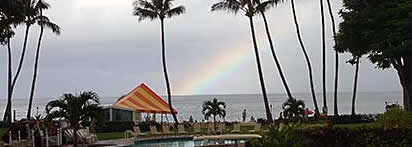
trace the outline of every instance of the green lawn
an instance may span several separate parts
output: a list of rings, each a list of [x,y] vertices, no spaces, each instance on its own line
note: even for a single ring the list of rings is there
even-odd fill
[[[124,132],[110,132],[108,133],[96,133],[96,135],[98,138],[98,140],[107,140],[120,139],[124,138]]]
[[[105,140],[120,139],[124,138],[124,132],[111,132],[107,133],[96,133],[97,136],[99,140]],[[344,124],[337,124],[333,125],[333,127],[346,128],[355,128],[374,127],[379,127],[379,125],[373,122],[374,123],[364,123]],[[301,126],[299,126],[303,129],[320,128],[327,127],[327,124],[325,123],[317,123],[315,124],[304,124]],[[253,130],[254,128],[254,126],[242,126],[241,128],[241,132],[239,133],[248,133],[249,130]],[[226,126],[226,133],[230,134],[230,132],[233,128],[233,126],[229,125],[231,126]],[[202,134],[206,134],[207,132],[207,128],[201,128]],[[193,130],[193,128],[190,128],[185,130],[189,132],[189,134],[192,134]],[[262,125],[262,129],[266,129],[269,127],[266,125]],[[0,134],[4,133],[4,130],[0,128]],[[147,137],[152,136],[148,134]],[[170,131],[174,131],[176,130],[172,130]],[[144,132],[147,133],[149,132]]]
[[[6,130],[5,128],[0,128],[0,137],[3,136]]]

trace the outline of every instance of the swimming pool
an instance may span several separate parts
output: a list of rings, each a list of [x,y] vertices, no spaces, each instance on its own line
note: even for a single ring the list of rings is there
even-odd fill
[[[192,147],[196,146],[194,144],[193,138],[172,138],[168,139],[160,139],[152,140],[140,141],[136,141],[135,144],[128,146],[129,147]]]

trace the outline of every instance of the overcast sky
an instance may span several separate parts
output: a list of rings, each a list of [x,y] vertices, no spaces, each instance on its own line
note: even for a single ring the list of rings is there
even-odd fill
[[[45,13],[63,29],[60,36],[52,35],[50,31],[46,31],[42,46],[36,97],[43,98],[57,97],[67,92],[76,92],[88,90],[96,91],[100,96],[122,96],[142,82],[146,83],[161,95],[165,95],[165,87],[161,64],[160,25],[158,20],[138,22],[136,17],[132,15],[132,0],[55,0],[50,2],[51,8]],[[260,89],[251,39],[248,19],[242,14],[235,15],[224,12],[210,12],[210,6],[217,1],[207,0],[176,0],[174,5],[184,5],[187,10],[185,14],[166,20],[166,43],[168,67],[173,94],[231,94],[260,93]],[[267,15],[277,53],[292,92],[309,92],[309,85],[306,64],[297,40],[290,7],[290,0],[270,10]],[[301,27],[303,38],[312,61],[316,87],[316,91],[321,92],[321,43],[319,2],[314,0],[296,0],[296,8]],[[359,91],[401,91],[397,77],[394,69],[384,70],[377,69],[364,58],[360,66]],[[284,93],[266,38],[262,21],[258,15],[255,20],[259,50],[261,55],[267,89],[271,93]],[[38,26],[34,26],[30,32],[28,50],[22,73],[17,85],[14,96],[18,98],[26,98],[29,94],[35,47],[38,35]],[[328,62],[327,69],[328,91],[332,92],[333,86],[334,64],[333,41],[331,37],[331,28],[328,13],[324,13],[327,17],[327,58]],[[340,61],[340,91],[351,91],[352,87],[354,67],[344,62],[351,57],[343,54]],[[7,94],[7,63],[6,48],[1,46],[0,55],[0,98],[5,98]],[[19,27],[17,36],[12,40],[14,69],[15,71],[22,44],[23,27]],[[332,0],[335,17],[340,22],[337,13],[341,6],[341,0]]]

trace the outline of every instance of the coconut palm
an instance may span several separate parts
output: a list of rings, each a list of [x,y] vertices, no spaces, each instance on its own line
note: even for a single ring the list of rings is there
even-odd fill
[[[283,114],[284,118],[289,121],[292,122],[294,122],[301,121],[304,117],[305,106],[304,101],[300,100],[297,100],[293,98],[289,98],[282,104]]]
[[[11,121],[11,117],[12,95],[12,51],[10,43],[10,39],[15,35],[14,31],[11,27],[16,27],[18,24],[22,22],[22,18],[24,18],[22,14],[22,7],[21,3],[18,2],[20,1],[8,0],[4,0],[3,2],[2,0],[2,4],[0,7],[0,44],[3,45],[7,45],[8,67],[7,65],[8,75],[7,73],[8,80],[7,84],[8,90],[8,96],[6,108],[3,119],[4,124],[9,124]]]
[[[266,16],[265,15],[265,10],[268,10],[266,9],[262,9],[261,8],[260,13],[263,19],[267,36],[271,51],[273,58],[274,61],[278,70],[280,78],[281,78],[282,82],[282,83],[289,98],[291,98],[293,97],[290,90],[285,77],[283,73],[282,68],[278,59],[275,51],[273,42],[271,36],[269,27]],[[284,1],[282,0],[271,0],[263,2],[263,3],[267,2],[269,2],[273,4],[279,4],[277,3]],[[260,4],[262,3],[260,0],[256,0],[257,3]],[[267,8],[269,8],[268,6]],[[271,1],[273,2],[270,2]]]
[[[348,62],[352,64],[355,64],[355,69],[354,82],[353,91],[352,100],[352,104],[351,115],[356,115],[355,108],[355,103],[357,92],[358,74],[359,76],[359,61],[360,63],[359,58],[360,58],[359,56],[354,59],[349,61]]]
[[[100,102],[99,101],[99,97],[96,93],[92,92],[81,92],[80,95],[64,94],[60,99],[51,101],[46,105],[46,112],[47,114],[46,119],[50,120],[57,119],[64,119],[68,121],[70,125],[71,129],[73,129],[73,145],[76,147],[78,140],[78,136],[77,132],[80,128],[80,123],[89,121],[91,119],[101,119],[101,107],[99,107]]]
[[[338,97],[337,92],[338,94],[338,83],[339,77],[338,79],[339,71],[339,58],[338,51],[335,50],[335,68],[334,91],[334,115],[337,116],[339,115],[338,110],[338,106],[337,101]],[[336,34],[336,29],[335,22],[331,5],[330,0],[326,0],[327,2],[329,12],[332,28],[333,37],[335,38]],[[336,43],[336,39],[334,39],[335,41]]]
[[[323,0],[320,0],[320,4],[321,20],[322,39],[322,77],[323,95],[323,105],[322,112],[323,114],[327,114],[328,111],[326,94],[326,50],[325,33],[325,24],[324,7]]]
[[[38,65],[40,52],[40,48],[44,30],[45,27],[48,28],[54,33],[58,35],[60,34],[60,27],[49,20],[48,17],[44,16],[43,15],[43,11],[44,9],[48,9],[50,7],[49,4],[41,0],[39,0],[36,4],[35,8],[39,10],[37,11],[40,11],[39,15],[39,19],[37,22],[37,23],[40,27],[40,32],[39,36],[38,41],[35,58],[34,68],[32,82],[30,94],[28,107],[27,114],[27,119],[30,119],[31,117],[31,111],[34,94],[36,83],[38,71]]]
[[[168,100],[170,112],[173,112],[172,101],[171,95],[172,96],[169,79],[168,80],[168,75],[166,61],[166,55],[164,31],[164,20],[165,18],[169,18],[183,14],[185,11],[185,7],[183,6],[171,7],[173,6],[172,2],[175,0],[138,0],[133,3],[134,7],[134,10],[133,15],[139,17],[138,21],[141,21],[147,19],[151,20],[158,19],[160,20],[161,26],[161,35],[162,55],[162,59],[164,76],[167,90]],[[178,120],[175,113],[171,113],[174,119],[176,125],[178,124]]]
[[[272,115],[269,106],[266,90],[264,80],[259,54],[256,37],[254,27],[253,16],[260,13],[260,12],[265,10],[268,7],[274,3],[274,1],[269,1],[263,2],[260,4],[255,0],[224,0],[215,4],[211,7],[211,11],[220,11],[222,10],[230,12],[237,14],[239,11],[243,11],[248,18],[249,20],[250,26],[253,45],[255,54],[258,73],[262,92],[267,119],[269,122],[273,122]]]
[[[292,12],[296,29],[296,31],[299,43],[300,43],[301,49],[303,53],[304,54],[308,69],[309,79],[310,83],[311,91],[312,96],[315,109],[315,116],[319,116],[319,111],[316,98],[316,94],[315,94],[313,78],[311,62],[310,61],[309,56],[306,50],[302,39],[298,22],[296,15],[295,5],[294,0],[291,0],[291,2]]]
[[[213,117],[213,122],[216,130],[216,117],[224,118],[226,116],[226,112],[225,110],[226,106],[225,102],[220,101],[219,102],[217,98],[215,98],[211,101],[204,101],[202,107],[202,113],[207,121],[210,117]]]

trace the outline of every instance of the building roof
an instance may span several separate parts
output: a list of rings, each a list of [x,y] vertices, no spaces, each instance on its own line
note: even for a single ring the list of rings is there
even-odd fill
[[[136,110],[137,112],[158,113],[170,113],[170,110],[168,104],[158,95],[145,84],[143,83],[141,84],[126,95],[119,99],[113,106],[127,108]],[[173,112],[177,115],[177,111],[174,108]]]

